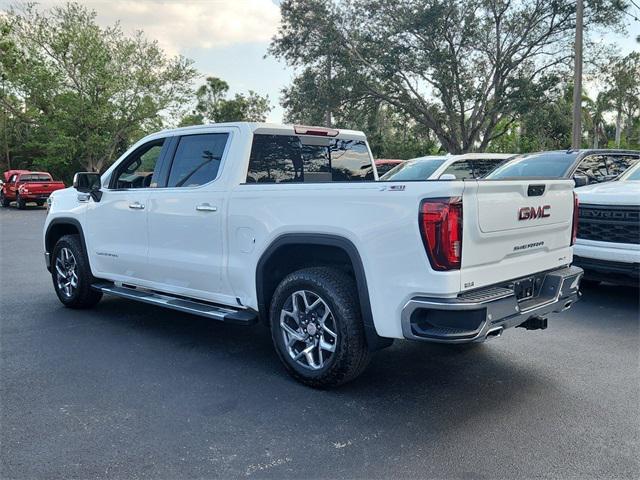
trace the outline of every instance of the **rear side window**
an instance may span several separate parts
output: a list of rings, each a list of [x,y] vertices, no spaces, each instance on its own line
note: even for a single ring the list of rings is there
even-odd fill
[[[180,138],[171,167],[167,187],[193,187],[203,185],[212,181],[216,178],[228,138],[228,133],[205,134],[184,136]]]
[[[313,183],[339,181],[361,181],[373,179],[370,156],[364,141],[342,139],[310,138],[303,143],[300,137],[295,135],[276,135],[254,134],[246,183]]]
[[[453,163],[453,164],[446,168],[443,174],[450,174],[455,175],[456,180],[472,179],[474,178],[472,164],[468,161],[457,161]]]

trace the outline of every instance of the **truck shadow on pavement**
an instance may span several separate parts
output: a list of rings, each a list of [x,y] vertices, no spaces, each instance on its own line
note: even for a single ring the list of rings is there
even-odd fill
[[[269,395],[270,391],[281,394],[292,394],[305,402],[334,404],[322,414],[334,416],[341,410],[349,411],[357,405],[365,406],[381,420],[395,418],[399,404],[403,416],[412,411],[421,418],[420,422],[438,422],[437,415],[446,412],[453,403],[461,404],[456,416],[479,415],[496,404],[503,408],[537,391],[554,388],[554,379],[541,374],[528,362],[510,356],[509,352],[494,349],[490,344],[462,345],[446,345],[398,341],[390,348],[374,353],[370,367],[354,382],[333,390],[316,390],[300,385],[288,376],[275,353],[268,329],[262,326],[242,327],[220,323],[125,300],[104,299],[95,311],[101,320],[139,334],[154,351],[159,343],[164,356],[172,358],[171,368],[187,371],[202,384],[214,382],[218,387],[233,378],[234,395]],[[336,396],[346,407],[335,406]],[[266,381],[270,386],[263,390]]]

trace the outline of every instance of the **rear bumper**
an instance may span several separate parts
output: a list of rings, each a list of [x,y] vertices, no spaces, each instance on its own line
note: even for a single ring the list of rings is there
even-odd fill
[[[503,330],[512,327],[519,326],[530,320],[535,322],[551,312],[560,312],[569,308],[580,297],[579,284],[584,272],[580,267],[571,266],[543,273],[536,276],[541,283],[538,294],[533,298],[518,301],[513,288],[508,283],[487,287],[477,291],[466,293],[450,299],[439,299],[424,297],[413,297],[402,309],[402,328],[404,337],[408,339],[448,343],[465,343],[482,341],[494,336],[500,336]],[[545,328],[543,325],[531,328]]]
[[[40,194],[36,193],[32,194],[31,193],[29,194],[21,194],[21,198],[27,201],[35,202],[36,201],[46,201],[50,195],[50,193],[46,193]]]

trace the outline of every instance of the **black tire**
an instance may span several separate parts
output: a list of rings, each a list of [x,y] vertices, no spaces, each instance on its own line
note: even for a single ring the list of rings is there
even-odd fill
[[[270,323],[273,341],[278,355],[289,373],[297,380],[303,384],[317,388],[335,387],[354,379],[366,368],[370,356],[366,341],[355,281],[345,273],[337,269],[329,267],[313,267],[294,272],[285,277],[278,286],[273,296],[270,311]],[[305,290],[321,298],[331,311],[337,335],[335,350],[325,364],[319,370],[312,370],[300,364],[292,358],[287,349],[280,324],[280,315],[293,293],[300,290]]]
[[[90,308],[96,305],[102,297],[102,293],[91,288],[91,286],[96,280],[91,273],[88,260],[78,235],[65,235],[58,240],[53,249],[51,260],[51,271],[54,288],[59,299],[66,307],[77,309],[81,309]],[[69,295],[62,291],[58,281],[57,260],[65,248],[71,251],[74,258],[76,267],[77,285]]]
[[[26,201],[20,197],[20,196],[19,192],[16,196],[16,207],[21,210],[27,209],[26,208]]]
[[[44,202],[42,201],[37,201],[36,203],[38,207],[42,207],[44,204]]]
[[[0,202],[2,206],[6,208],[10,206],[10,201],[5,197],[3,193],[0,193]]]

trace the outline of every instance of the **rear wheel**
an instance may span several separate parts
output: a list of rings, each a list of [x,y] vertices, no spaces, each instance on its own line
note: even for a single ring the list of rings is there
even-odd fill
[[[22,198],[21,197],[19,193],[18,193],[16,197],[16,204],[17,208],[22,210],[26,208],[26,201]]]
[[[2,206],[3,207],[9,207],[10,203],[10,201],[5,197],[3,192],[1,190],[0,192],[0,203]]]
[[[315,267],[297,271],[287,276],[276,289],[271,303],[270,318],[272,338],[278,354],[290,374],[297,380],[307,385],[320,388],[337,386],[356,378],[367,366],[369,357],[359,305],[358,296],[354,280],[346,274],[337,269],[328,267]]]
[[[78,235],[67,235],[60,238],[53,249],[51,273],[55,290],[58,297],[65,306],[78,309],[94,307],[102,297],[102,292],[91,289],[91,285],[95,280],[91,273],[88,261]]]

